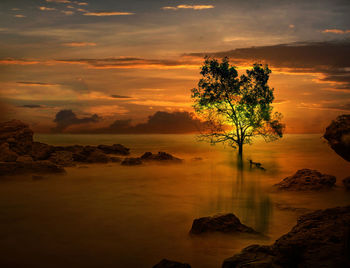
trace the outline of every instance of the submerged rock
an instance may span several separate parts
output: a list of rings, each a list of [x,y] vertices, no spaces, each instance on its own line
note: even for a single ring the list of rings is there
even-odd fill
[[[288,233],[277,240],[273,245],[269,246],[252,245],[242,250],[242,252],[224,261],[222,268],[247,267],[273,267],[277,268],[290,267],[350,267],[350,206],[321,210],[304,215],[299,218],[296,226]]]
[[[294,175],[288,177],[279,183],[274,185],[280,190],[291,190],[295,191],[310,190],[314,190],[329,189],[333,187],[336,181],[336,177],[331,175],[323,174],[315,170],[306,169],[302,169],[297,171]]]
[[[182,162],[182,160],[173,156],[172,155],[165,152],[158,152],[158,154],[154,154],[150,152],[145,152],[141,157],[142,160],[149,161],[164,161],[179,162],[177,163]]]
[[[54,146],[51,146],[47,144],[39,142],[33,142],[32,145],[31,156],[32,156],[34,160],[47,160],[54,151]]]
[[[98,148],[99,149],[105,153],[108,154],[125,155],[129,155],[130,153],[130,149],[120,144],[114,144],[110,146],[108,145],[99,145]]]
[[[51,174],[49,173],[57,174],[61,174],[65,173],[65,172],[64,168],[44,159],[43,161],[34,161],[12,162],[0,162],[0,176],[7,176],[23,174],[29,173],[36,174]]]
[[[241,223],[239,219],[233,214],[229,212],[229,214],[215,216],[213,217],[205,217],[194,220],[189,234],[196,234],[196,235],[200,234],[213,232],[232,233],[247,233],[258,234],[255,230]]]
[[[68,151],[57,151],[53,153],[52,153],[49,159],[49,161],[50,161],[58,165],[69,167],[70,166],[74,166],[73,153]]]
[[[125,158],[121,163],[121,165],[129,166],[140,165],[142,164],[142,162],[141,158]]]
[[[31,153],[30,152],[32,148],[33,138],[33,132],[28,125],[18,120],[14,120],[6,122],[0,123],[0,144],[5,143],[9,144],[9,149],[19,155]]]
[[[346,190],[350,190],[350,176],[344,179],[342,180],[344,181],[342,181],[346,189]]]
[[[191,268],[191,266],[190,265],[186,263],[182,263],[174,261],[166,260],[168,259],[163,259],[162,261],[152,267],[155,268]]]
[[[339,115],[326,129],[326,133],[325,131],[324,137],[328,142],[332,149],[345,160],[350,161],[350,115]]]

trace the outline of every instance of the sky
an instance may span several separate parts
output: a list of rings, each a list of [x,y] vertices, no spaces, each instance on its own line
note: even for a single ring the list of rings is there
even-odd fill
[[[201,124],[189,114],[193,111],[190,90],[196,86],[200,78],[199,71],[205,55],[221,58],[227,55],[241,73],[255,62],[268,64],[272,70],[270,84],[275,90],[275,110],[283,114],[287,133],[321,133],[335,116],[350,112],[350,0],[293,1],[275,0],[131,0],[127,1],[109,0],[0,0],[0,120],[19,119],[30,124],[35,132],[83,132],[148,133],[153,129],[162,133],[174,131],[178,133],[195,131],[189,123]]]

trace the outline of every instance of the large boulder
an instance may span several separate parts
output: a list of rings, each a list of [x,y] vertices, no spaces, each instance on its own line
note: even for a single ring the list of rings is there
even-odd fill
[[[279,183],[274,186],[281,190],[288,190],[297,191],[312,190],[316,190],[329,189],[333,187],[336,181],[336,177],[331,175],[323,174],[315,170],[307,169],[298,170],[294,175],[288,177]]]
[[[165,259],[162,260],[162,261],[152,267],[155,268],[191,268],[191,266],[190,265],[186,263],[182,263]]]
[[[55,164],[47,160],[39,161],[30,161],[29,157],[28,156],[28,161],[12,162],[0,162],[0,176],[8,176],[24,174],[60,174],[65,173],[65,171],[62,167]]]
[[[33,131],[29,127],[29,126],[25,124],[18,120],[13,120],[6,122],[0,123],[0,144],[4,143],[8,143],[10,150],[20,155],[30,153],[32,148],[33,138]]]
[[[324,137],[328,142],[332,149],[339,155],[343,158],[348,161],[350,161],[350,115],[340,115],[342,116],[338,116],[326,129],[326,133],[325,131]]]
[[[182,160],[173,156],[172,155],[165,152],[158,152],[158,154],[154,154],[150,152],[145,152],[141,157],[142,160],[147,161],[157,161],[174,162],[178,162],[176,163],[182,162]]]
[[[38,142],[33,142],[32,145],[31,156],[32,156],[34,160],[47,160],[54,151],[54,147],[44,143]]]
[[[299,218],[296,226],[288,233],[280,238],[271,246],[265,246],[253,245],[243,249],[241,253],[225,260],[222,267],[227,268],[249,267],[260,268],[275,267],[273,268],[294,267],[350,267],[350,206],[321,210],[304,215]]]
[[[17,160],[18,155],[10,149],[9,144],[5,142],[5,143],[0,144],[0,161],[3,162],[12,162]]]
[[[239,219],[233,214],[229,213],[224,215],[219,215],[212,217],[207,217],[199,218],[194,220],[189,234],[194,234],[196,235],[206,233],[216,232],[227,233],[247,233],[258,234],[255,230],[241,223]]]
[[[125,155],[129,155],[130,153],[130,149],[120,144],[115,144],[111,145],[98,145],[98,147],[97,148],[101,150],[103,152],[107,154]]]

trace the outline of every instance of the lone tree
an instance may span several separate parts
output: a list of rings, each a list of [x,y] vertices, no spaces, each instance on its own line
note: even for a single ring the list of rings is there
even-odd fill
[[[229,58],[224,58],[221,63],[216,59],[206,57],[200,73],[202,77],[199,81],[198,88],[192,89],[192,99],[195,101],[193,106],[197,115],[206,120],[206,127],[200,136],[201,140],[206,140],[213,144],[220,143],[226,143],[234,148],[238,148],[239,155],[242,156],[244,144],[251,144],[255,136],[262,136],[267,142],[272,141],[282,137],[284,126],[281,122],[282,115],[278,112],[273,113],[273,108],[271,105],[274,99],[273,93],[274,89],[268,86],[268,81],[271,70],[266,66],[259,64],[254,64],[252,68],[239,77],[236,67],[229,65]]]

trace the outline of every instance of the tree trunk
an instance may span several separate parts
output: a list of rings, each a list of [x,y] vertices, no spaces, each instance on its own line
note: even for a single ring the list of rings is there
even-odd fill
[[[238,149],[238,153],[241,157],[243,153],[243,144],[238,144],[238,148],[239,147]]]

